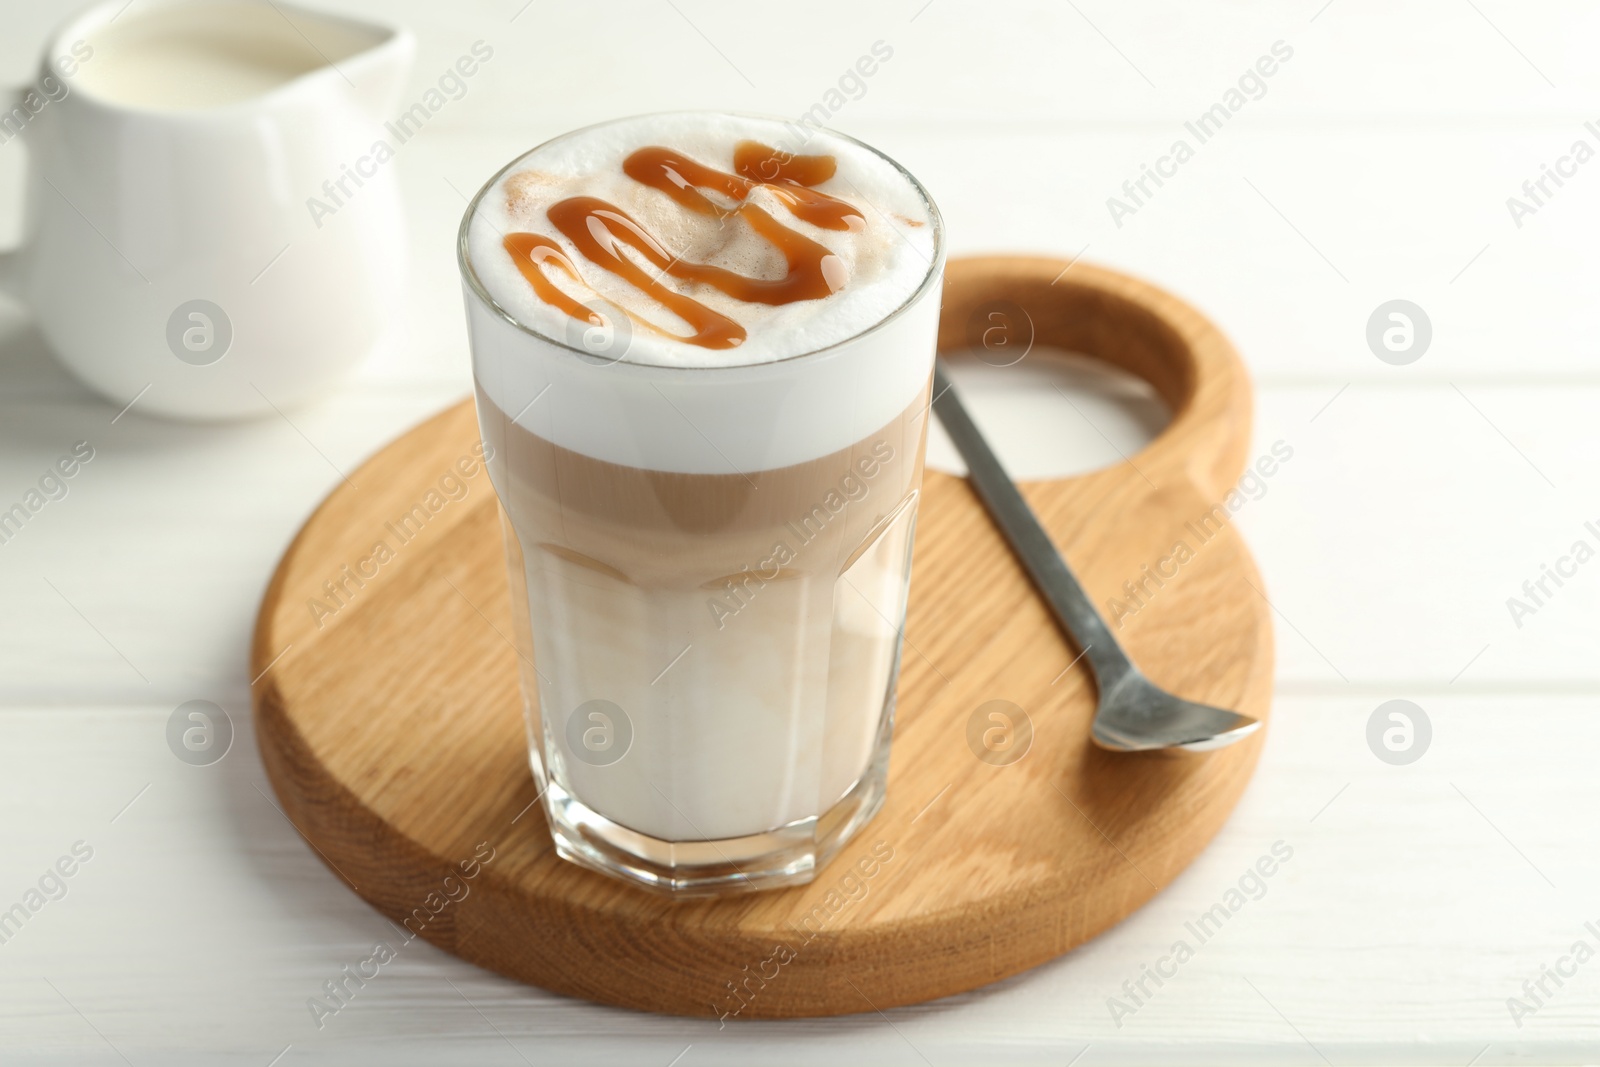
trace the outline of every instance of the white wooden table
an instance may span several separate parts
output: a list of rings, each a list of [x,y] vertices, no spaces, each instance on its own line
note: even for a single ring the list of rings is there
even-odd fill
[[[76,440],[91,441],[96,457],[0,554],[0,909],[10,907],[80,840],[94,853],[0,950],[0,1062],[11,1063],[749,1063],[1190,1062],[1467,1063],[1600,1061],[1600,960],[1585,963],[1518,1025],[1506,1003],[1600,922],[1598,563],[1587,564],[1518,628],[1505,603],[1600,521],[1594,287],[1600,280],[1600,161],[1585,165],[1518,227],[1505,204],[1600,119],[1599,12],[1571,1],[1521,7],[1502,0],[1184,4],[820,0],[817,17],[706,0],[621,2],[363,0],[342,6],[408,20],[423,41],[413,96],[479,38],[496,52],[472,86],[400,153],[415,257],[408,318],[343,391],[282,418],[213,427],[159,422],[96,400],[57,367],[19,309],[0,307],[0,505],[9,506]],[[1280,620],[1277,707],[1256,779],[1214,847],[1143,911],[1069,956],[993,988],[884,1016],[737,1025],[640,1015],[563,999],[495,977],[418,941],[319,1031],[305,1002],[393,930],[325,868],[272,805],[250,732],[246,651],[257,599],[286,540],[339,475],[410,424],[465,395],[469,376],[452,245],[462,198],[505,160],[550,134],[613,115],[683,106],[801,114],[879,39],[894,56],[831,121],[901,159],[941,201],[955,253],[1011,249],[1078,255],[1145,275],[1190,298],[1225,325],[1252,366],[1259,392],[1257,451],[1283,439],[1295,456],[1240,513]],[[1089,387],[1083,413],[1027,393],[1024,374],[1061,374],[1042,358],[1016,372],[966,376],[982,417],[1021,476],[1111,463],[1141,439],[1141,412]],[[1294,51],[1253,99],[1119,227],[1106,205],[1280,39]],[[1294,857],[1174,978],[1118,1021],[1108,1007],[1278,840]],[[232,752],[211,767],[185,766],[166,747],[167,716],[191,698],[222,704],[237,729]],[[19,82],[70,0],[1,0],[0,82]],[[1416,301],[1432,319],[1433,346],[1411,366],[1383,364],[1364,340],[1371,311],[1394,297]],[[1410,766],[1388,766],[1367,748],[1367,717],[1391,697],[1416,701],[1433,722],[1432,747]],[[0,243],[13,233],[22,151],[0,145]]]

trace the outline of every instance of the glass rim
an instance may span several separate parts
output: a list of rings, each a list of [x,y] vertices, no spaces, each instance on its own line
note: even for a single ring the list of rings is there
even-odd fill
[[[817,348],[770,360],[699,366],[631,361],[624,357],[604,365],[609,366],[623,365],[652,371],[721,372],[782,365],[798,360],[824,356],[879,330],[915,306],[941,276],[945,257],[943,220],[936,204],[921,182],[893,158],[868,143],[829,128],[815,127],[817,131],[855,145],[886,162],[909,183],[927,208],[933,239],[933,252],[926,273],[906,299],[888,313],[850,336]],[[457,267],[472,293],[492,312],[519,331],[590,361],[591,354],[559,338],[555,338],[522,322],[488,293],[472,264],[469,248],[470,229],[481,202],[511,169],[532,154],[559,141],[621,122],[650,118],[685,115],[722,116],[787,124],[787,120],[768,114],[706,110],[677,110],[645,113],[614,118],[573,129],[546,140],[519,154],[493,174],[470,200],[457,233]]]

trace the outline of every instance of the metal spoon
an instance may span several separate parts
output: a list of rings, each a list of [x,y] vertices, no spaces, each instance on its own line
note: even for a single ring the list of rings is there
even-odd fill
[[[942,359],[935,362],[933,408],[969,468],[969,481],[1060,623],[1072,637],[1093,669],[1100,697],[1091,735],[1097,745],[1115,751],[1177,750],[1206,751],[1230,745],[1259,729],[1260,721],[1237,713],[1180,699],[1150,683],[1121,648],[1049,536],[966,411],[948,379]]]

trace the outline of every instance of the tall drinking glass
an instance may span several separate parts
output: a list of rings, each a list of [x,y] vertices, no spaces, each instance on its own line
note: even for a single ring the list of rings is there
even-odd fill
[[[883,803],[922,466],[944,251],[940,217],[920,185],[898,165],[856,140],[775,120],[692,114],[622,120],[559,137],[507,166],[474,199],[461,229],[460,252],[480,424],[501,506],[531,760],[557,850],[568,860],[673,895],[704,895],[805,882]],[[771,148],[763,162],[774,178],[745,185],[699,176],[717,213],[685,223],[731,231],[764,224],[739,205],[764,204],[767,221],[811,187],[860,211],[835,233],[794,225],[821,245],[858,238],[907,245],[862,246],[842,287],[837,266],[824,298],[750,310],[742,346],[686,350],[682,307],[617,286],[570,312],[535,305],[530,269],[582,298],[572,280],[601,274],[583,255],[582,228],[555,259],[534,238],[554,236],[560,207],[518,216],[519,197],[563,168],[594,167],[596,188],[616,188],[613,156],[637,172],[638,145],[693,145],[683,153],[716,168],[720,148],[753,140]],[[692,295],[710,292],[674,260],[655,273],[676,245],[661,237],[658,260],[634,248],[623,253],[655,281]],[[656,202],[641,193],[633,213],[592,209],[581,225],[614,249],[614,233]],[[806,160],[839,159],[836,179],[818,181]],[[878,307],[849,290],[859,278]],[[661,194],[662,219],[677,209]]]

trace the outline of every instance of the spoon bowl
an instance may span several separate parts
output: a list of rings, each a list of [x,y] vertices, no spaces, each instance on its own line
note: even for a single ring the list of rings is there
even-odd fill
[[[1162,750],[1204,752],[1228,746],[1250,735],[1260,728],[1259,720],[1224,709],[1181,699],[1163,690],[1136,673],[1112,691],[1102,692],[1091,732],[1093,742],[1104,749],[1124,752]]]

